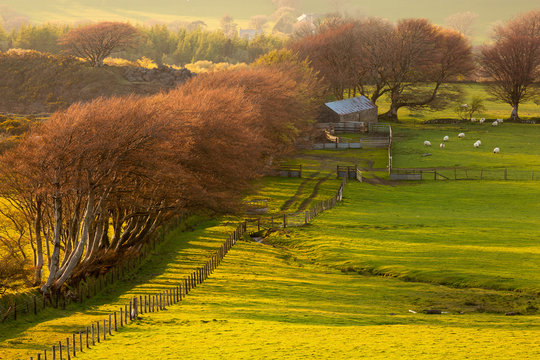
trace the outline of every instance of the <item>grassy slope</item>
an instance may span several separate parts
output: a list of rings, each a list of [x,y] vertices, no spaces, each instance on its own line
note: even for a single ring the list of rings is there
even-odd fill
[[[512,124],[504,123],[499,126],[494,127],[489,124],[468,123],[455,125],[416,125],[409,123],[393,125],[395,137],[393,152],[393,167],[448,167],[501,168],[506,167],[524,170],[540,170],[540,126],[521,124]],[[438,147],[445,135],[451,137],[444,149]],[[474,148],[473,143],[479,139],[483,142],[480,148]],[[431,141],[432,147],[428,148],[423,145],[425,140]],[[501,154],[495,154],[491,151],[498,146],[501,150]],[[459,132],[464,132],[466,137],[459,140],[457,136]],[[421,155],[428,152],[433,155],[426,157]]]
[[[466,288],[462,289],[353,274],[345,276],[337,268],[376,263],[375,253],[384,259],[381,269],[426,277],[426,281],[440,282],[465,276],[463,285],[518,287],[535,291],[539,283],[538,231],[533,214],[538,213],[538,202],[532,194],[538,193],[538,183],[434,182],[414,186],[386,187],[350,183],[345,203],[319,217],[312,225],[275,238],[291,247],[291,251],[243,242],[232,251],[212,278],[196,289],[182,305],[171,307],[168,312],[146,316],[137,325],[127,328],[84,356],[88,358],[178,358],[179,354],[184,358],[399,358],[484,358],[491,357],[533,359],[540,356],[536,343],[540,331],[538,315],[505,318],[500,312],[517,310],[523,312],[538,300],[528,294]],[[74,329],[102,316],[132,295],[151,291],[179,279],[204,258],[225,236],[227,219],[204,224],[193,233],[171,235],[171,240],[132,280],[92,300],[90,309],[73,308],[61,317],[54,311],[40,315],[40,323],[22,321],[0,326],[0,359],[31,356],[34,351],[65,337]],[[276,210],[295,191],[302,180],[266,179],[258,193],[274,197]],[[443,316],[412,315],[408,309],[419,310],[438,307],[451,313]]]
[[[345,205],[314,221],[312,225],[294,230],[294,237],[277,237],[271,242],[299,249],[305,258],[322,265],[354,271],[364,271],[401,277],[405,279],[461,286],[506,289],[518,289],[540,294],[540,250],[538,246],[540,233],[535,215],[540,209],[537,196],[530,196],[540,191],[540,183],[466,182],[428,182],[420,185],[409,185],[393,187],[351,183],[347,189]]]
[[[471,101],[474,96],[484,99],[484,104],[486,108],[485,112],[475,115],[476,119],[483,118],[493,120],[498,118],[509,119],[512,110],[511,106],[502,102],[494,101],[490,95],[486,91],[486,86],[482,84],[459,84],[464,94],[464,102],[467,103]],[[459,118],[454,108],[456,104],[450,107],[450,108],[438,111],[418,110],[410,110],[406,108],[400,109],[398,115],[400,120],[406,122],[417,123],[433,119]],[[538,119],[540,116],[540,106],[532,102],[527,102],[520,105],[519,114],[524,119],[533,118]],[[387,98],[378,100],[379,112],[381,114],[387,111],[390,104]]]
[[[158,357],[164,359],[314,359],[394,359],[413,358],[418,359],[465,358],[479,359],[488,357],[532,359],[539,354],[534,345],[540,329],[536,323],[537,317],[509,317],[479,314],[434,316],[409,313],[409,309],[421,310],[425,305],[461,301],[462,297],[467,296],[478,300],[499,295],[478,290],[450,290],[436,286],[403,282],[391,279],[344,275],[337,272],[299,266],[282,250],[258,244],[240,243],[227,257],[223,264],[209,280],[193,291],[181,305],[170,307],[167,312],[145,316],[134,326],[125,329],[111,340],[82,355],[79,359],[134,359]]]

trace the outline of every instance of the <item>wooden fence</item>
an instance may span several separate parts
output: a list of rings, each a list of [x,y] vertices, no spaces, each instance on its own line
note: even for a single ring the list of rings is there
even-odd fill
[[[301,178],[302,176],[302,165],[280,165],[280,166],[278,170],[278,175],[282,177],[296,177]]]
[[[314,218],[324,211],[332,208],[343,199],[343,192],[347,182],[347,177],[344,177],[337,192],[333,197],[315,204],[308,211],[284,214],[279,216],[264,220],[260,218],[242,221],[222,245],[203,265],[197,268],[188,276],[178,280],[176,285],[172,286],[165,290],[145,295],[134,296],[129,302],[119,307],[118,311],[114,311],[104,316],[102,320],[92,322],[85,327],[74,332],[69,336],[46,349],[36,354],[36,359],[48,359],[48,355],[52,359],[69,359],[76,356],[77,352],[84,352],[110,337],[115,332],[134,321],[141,315],[166,310],[166,308],[182,301],[192,289],[203,283],[215,270],[232,247],[243,238],[250,225],[259,231],[263,228],[284,228],[308,224]],[[30,360],[35,359],[31,355]]]
[[[222,245],[204,264],[182,279],[178,279],[177,284],[165,290],[145,295],[136,296],[115,311],[108,314],[101,320],[90,323],[85,327],[74,332],[66,338],[36,354],[36,359],[48,359],[48,355],[53,360],[71,359],[76,356],[77,352],[84,352],[105,340],[120,328],[128,325],[142,314],[163,311],[168,307],[180,302],[188,295],[191,290],[204,282],[214,271],[218,267],[225,256],[236,243],[243,238],[247,228],[247,222],[241,222]],[[31,356],[31,360],[35,359]]]
[[[467,168],[394,168],[390,174],[390,180],[490,180],[495,181],[499,180],[512,181],[536,181],[540,180],[540,170],[524,170],[508,168],[481,168],[479,169]]]
[[[347,177],[344,177],[335,195],[329,199],[315,203],[309,210],[299,212],[289,213],[268,217],[263,217],[247,219],[245,220],[247,224],[248,228],[253,228],[252,232],[258,231],[291,227],[300,226],[308,224],[317,216],[324,211],[334,207],[343,199],[343,191],[348,181]]]
[[[0,322],[4,322],[8,320],[18,320],[25,316],[34,316],[48,307],[59,308],[64,309],[72,303],[82,303],[88,299],[98,294],[104,289],[120,280],[129,278],[131,274],[138,270],[148,257],[151,251],[155,249],[156,244],[164,240],[165,234],[178,227],[182,223],[183,219],[176,219],[164,225],[144,243],[140,247],[136,256],[107,269],[107,271],[96,276],[88,276],[77,284],[69,286],[69,291],[55,291],[51,292],[50,297],[44,296],[38,296],[34,293],[30,294],[16,295],[12,297],[4,296],[0,302]]]

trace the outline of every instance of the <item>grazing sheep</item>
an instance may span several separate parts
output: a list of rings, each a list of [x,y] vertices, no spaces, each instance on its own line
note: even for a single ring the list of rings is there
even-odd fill
[[[477,142],[480,146],[482,144],[481,140],[477,140]]]
[[[464,138],[465,136],[465,134],[463,133],[459,133],[458,136],[458,138]]]
[[[480,124],[483,124],[485,122],[485,118],[481,118],[479,121]]]
[[[501,151],[500,150],[497,146],[495,149],[494,147],[493,153],[497,154]]]
[[[449,136],[444,136],[443,139],[443,141],[448,141],[449,140]]]
[[[492,124],[492,126],[498,126],[499,124],[499,122],[498,121],[494,121]]]
[[[440,143],[440,148],[445,148],[445,143]]]
[[[476,122],[476,118],[471,118],[471,122]]]
[[[476,142],[472,145],[476,148],[477,148],[481,145],[480,144],[478,141]]]
[[[503,119],[497,119],[496,121],[499,123],[503,123]]]
[[[431,146],[431,142],[426,140],[425,142],[424,140],[424,145],[427,146]]]

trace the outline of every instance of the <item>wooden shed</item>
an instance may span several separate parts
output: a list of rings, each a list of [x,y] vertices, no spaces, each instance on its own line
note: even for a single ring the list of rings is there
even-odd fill
[[[372,103],[369,99],[364,96],[360,96],[356,97],[327,103],[324,104],[335,114],[335,122],[353,122],[376,123],[378,120],[378,107]]]

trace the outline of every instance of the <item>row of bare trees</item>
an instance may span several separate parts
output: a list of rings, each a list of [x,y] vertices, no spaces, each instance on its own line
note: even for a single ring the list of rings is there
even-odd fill
[[[476,63],[480,64],[481,76],[488,82],[490,92],[499,100],[513,106],[512,118],[518,119],[518,104],[533,95],[532,86],[540,81],[540,9],[520,16],[497,28],[492,43],[481,48],[477,60],[473,54],[473,49],[467,37],[457,30],[443,28],[423,19],[404,19],[394,24],[382,19],[372,18],[357,20],[330,17],[321,22],[315,30],[299,34],[290,47],[305,59],[309,59],[313,67],[318,70],[337,99],[342,99],[348,90],[350,96],[358,93],[368,97],[375,103],[384,94],[391,102],[388,113],[383,115],[396,120],[398,110],[403,107],[415,108],[424,107],[439,108],[457,99],[460,95],[451,83],[465,79],[475,71]]]
[[[53,114],[49,120],[31,130],[20,144],[3,155],[0,160],[0,195],[3,199],[2,211],[12,219],[13,225],[24,239],[21,250],[30,245],[33,250],[34,283],[46,294],[101,264],[118,261],[129,252],[137,251],[149,234],[170,217],[202,211],[231,211],[238,208],[239,197],[253,179],[260,175],[271,159],[289,151],[307,127],[321,94],[321,85],[309,68],[290,53],[282,52],[282,56],[267,57],[249,69],[198,76],[172,92],[144,98],[137,97],[98,99],[86,104],[75,104],[64,111]],[[45,265],[49,276],[43,279]]]

